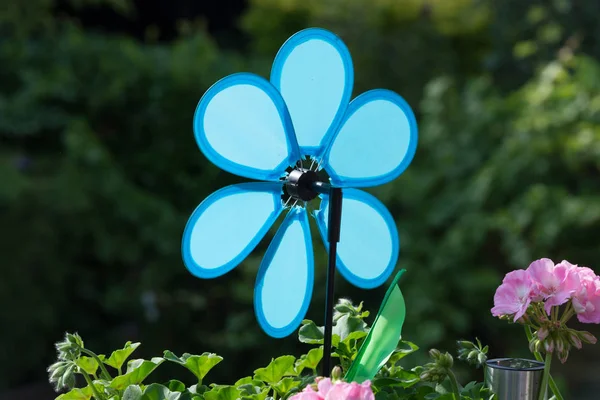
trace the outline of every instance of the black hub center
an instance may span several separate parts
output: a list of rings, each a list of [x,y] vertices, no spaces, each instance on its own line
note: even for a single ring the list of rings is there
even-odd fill
[[[285,183],[285,186],[288,194],[293,198],[304,201],[310,201],[318,196],[318,184],[320,183],[318,175],[315,171],[300,168],[296,168],[290,172]]]

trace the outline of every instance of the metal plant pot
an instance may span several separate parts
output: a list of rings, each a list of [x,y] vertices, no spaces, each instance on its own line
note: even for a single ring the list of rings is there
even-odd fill
[[[485,367],[485,384],[498,396],[498,400],[538,400],[540,394],[544,368],[545,364],[534,360],[521,359],[517,358],[501,358],[488,360]],[[549,393],[546,392],[546,400]]]

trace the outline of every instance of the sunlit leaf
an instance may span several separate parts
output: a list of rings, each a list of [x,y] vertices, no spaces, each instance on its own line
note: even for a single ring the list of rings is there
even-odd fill
[[[195,375],[199,382],[202,382],[202,380],[211,369],[223,360],[223,358],[215,354],[209,353],[205,353],[201,355],[192,355],[188,353],[184,353],[181,358],[177,357],[173,352],[167,350],[164,353],[164,358],[169,361],[179,364],[185,367]]]
[[[156,357],[149,360],[142,360],[144,359],[133,360],[128,363],[127,373],[123,375],[115,377],[110,384],[110,387],[115,389],[122,390],[128,386],[142,383],[146,377],[156,369],[165,360],[162,358]]]
[[[113,352],[109,358],[104,361],[104,363],[116,369],[120,369],[125,362],[129,357],[140,345],[140,343],[127,342],[122,350],[120,349]]]
[[[264,368],[260,368],[254,371],[255,375],[254,374],[255,379],[263,381],[269,384],[273,385],[280,381],[286,374],[290,368],[294,365],[295,357],[291,356],[282,356],[273,360],[268,366]]]

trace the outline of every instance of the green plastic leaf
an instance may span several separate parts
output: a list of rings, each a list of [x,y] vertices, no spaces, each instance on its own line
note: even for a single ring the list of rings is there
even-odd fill
[[[240,397],[241,393],[238,389],[232,386],[228,386],[217,389],[214,389],[208,392],[204,393],[205,400],[236,400]]]
[[[88,374],[93,375],[95,374],[99,366],[97,362],[94,358],[85,356],[81,356],[76,360],[76,364],[84,371]]]
[[[82,389],[78,388],[72,389],[72,390],[57,397],[55,400],[89,400],[92,396],[92,392],[89,386]]]
[[[205,353],[201,355],[192,355],[188,353],[184,353],[181,358],[176,356],[175,354],[168,350],[164,352],[164,358],[169,361],[174,362],[183,366],[193,373],[200,382],[212,368],[222,361],[222,357],[212,353]]]
[[[366,380],[372,380],[381,368],[388,360],[396,349],[399,341],[401,337],[401,333],[406,313],[406,308],[403,296],[398,285],[398,281],[406,270],[400,270],[394,279],[387,291],[379,311],[371,328],[360,349],[348,371],[345,377],[346,381],[364,382]]]
[[[265,368],[260,368],[254,371],[255,375],[254,378],[263,381],[271,385],[273,385],[280,381],[288,372],[289,368],[293,367],[295,361],[295,357],[287,355],[289,356],[282,356],[275,359]]]
[[[141,387],[138,385],[129,385],[125,390],[122,397],[122,400],[142,400],[142,395],[143,393]]]
[[[116,389],[120,390],[124,389],[128,386],[142,383],[144,379],[158,367],[165,360],[162,358],[156,357],[149,360],[138,359],[130,361],[128,365],[127,373],[117,377],[110,383],[110,387]]]
[[[161,384],[153,383],[145,388],[143,393],[142,400],[180,400],[182,393],[178,392],[173,392],[169,390],[169,388]]]
[[[140,345],[140,343],[135,343],[127,342],[123,349],[117,350],[113,352],[109,358],[104,361],[104,363],[116,369],[120,369],[125,362],[129,357]]]

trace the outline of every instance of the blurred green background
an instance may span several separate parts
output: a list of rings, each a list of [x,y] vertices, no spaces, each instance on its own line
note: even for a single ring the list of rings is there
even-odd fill
[[[233,72],[250,71],[266,76],[278,48],[292,33],[310,26],[322,26],[342,36],[353,56],[356,80],[354,95],[375,87],[390,88],[405,97],[417,114],[420,129],[419,146],[413,164],[397,181],[372,190],[394,214],[402,240],[399,267],[408,269],[402,284],[409,310],[404,336],[423,348],[413,362],[421,362],[430,346],[454,351],[454,339],[478,337],[491,346],[490,356],[529,356],[522,328],[496,320],[490,313],[495,289],[505,273],[538,258],[565,259],[600,271],[600,5],[597,0],[249,0],[222,1],[195,0],[3,0],[0,5],[0,251],[3,261],[0,285],[0,394],[3,399],[53,399],[44,369],[54,360],[53,344],[67,331],[78,331],[91,349],[104,354],[130,340],[142,342],[141,355],[159,355],[167,348],[177,353],[213,351],[226,359],[209,377],[218,382],[231,382],[283,353],[299,354],[303,349],[294,336],[281,341],[268,338],[258,327],[253,315],[252,288],[262,253],[257,251],[231,274],[208,282],[193,278],[184,267],[180,255],[180,239],[187,218],[200,201],[217,188],[240,180],[212,166],[195,146],[191,120],[198,100],[213,82]],[[573,352],[566,366],[554,363],[555,376],[573,399],[598,399],[600,346]],[[326,253],[315,241],[317,264],[315,291],[308,318],[322,321]],[[351,287],[338,275],[336,295],[364,301],[368,310],[377,311],[385,288],[365,292]],[[584,327],[599,335],[598,326]]]

